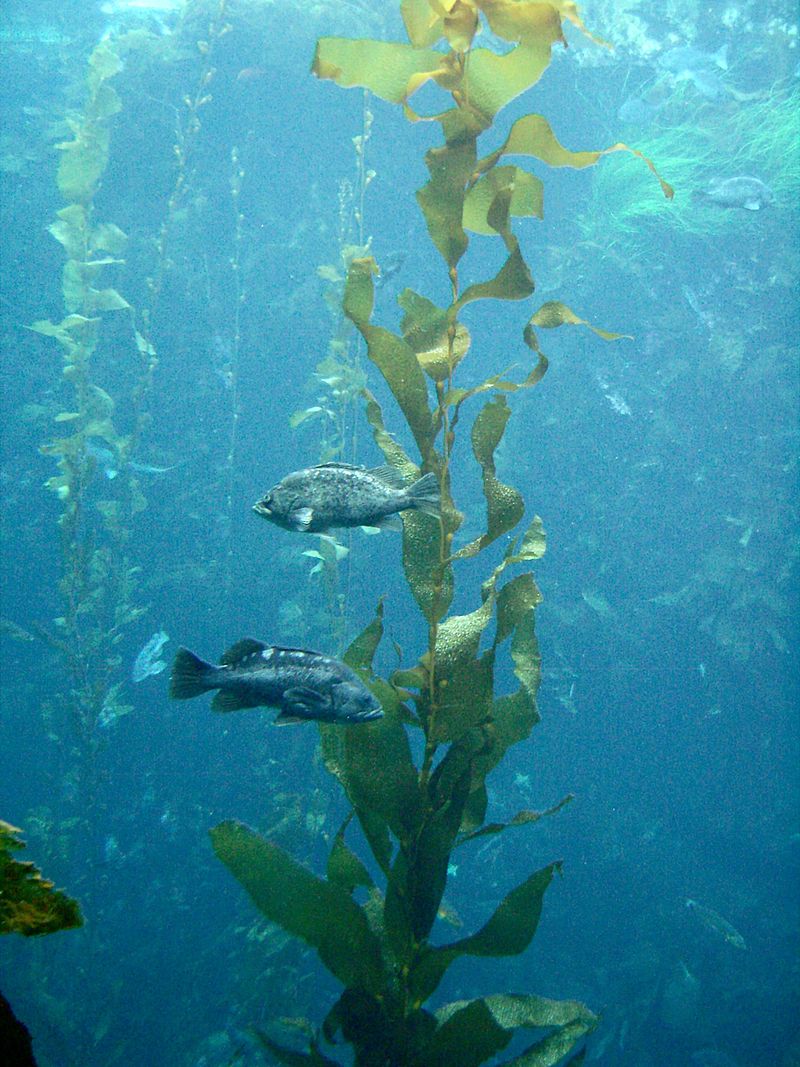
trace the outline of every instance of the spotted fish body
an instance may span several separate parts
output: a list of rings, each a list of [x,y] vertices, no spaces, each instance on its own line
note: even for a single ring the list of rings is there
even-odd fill
[[[379,718],[383,715],[381,705],[354,672],[340,661],[313,651],[269,646],[251,638],[245,638],[226,651],[219,666],[207,663],[185,648],[179,648],[173,667],[170,684],[170,696],[175,699],[188,699],[208,691],[218,690],[212,702],[212,709],[222,712],[262,706],[280,708],[277,725],[310,720],[334,723],[363,723]]]
[[[337,527],[356,527],[403,528],[398,513],[405,510],[416,509],[438,516],[440,512],[440,499],[438,483],[433,472],[424,476],[410,486],[406,486],[399,470],[386,466],[372,469],[340,463],[328,463],[290,473],[254,505],[254,510],[264,518],[286,529],[299,532],[322,533]]]

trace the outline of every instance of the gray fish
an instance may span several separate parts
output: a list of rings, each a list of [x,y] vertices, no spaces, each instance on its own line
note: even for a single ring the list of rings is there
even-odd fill
[[[709,100],[718,100],[724,97],[729,91],[718,72],[728,70],[726,44],[718,52],[710,54],[690,46],[682,46],[670,49],[660,54],[657,61],[658,66],[672,76],[675,81],[690,80],[700,95]]]
[[[289,474],[253,506],[253,510],[268,520],[286,529],[299,532],[324,533],[333,528],[362,526],[395,529],[403,529],[398,512],[414,508],[438,517],[440,513],[440,495],[436,476],[432,473],[426,474],[410,486],[406,486],[401,474],[395,468],[384,466],[372,469],[341,463],[328,463]]]
[[[724,71],[728,70],[727,53],[727,43],[714,53],[705,52],[692,46],[678,46],[660,53],[657,59],[657,64],[660,68],[676,75],[689,75],[698,71],[708,71],[717,68]]]
[[[218,690],[211,705],[215,711],[224,712],[261,706],[280,708],[276,725],[313,720],[340,724],[369,722],[384,715],[380,703],[352,670],[339,661],[316,652],[299,649],[272,647],[251,638],[245,638],[226,651],[219,666],[207,663],[184,647],[178,649],[172,670],[169,693],[173,699],[188,699],[212,690]]]
[[[87,444],[87,451],[95,460],[98,466],[109,480],[116,478],[122,465],[117,453],[104,445],[99,444],[91,438]],[[161,467],[129,460],[127,465],[136,472],[154,475],[160,475],[176,469],[179,464]]]
[[[164,631],[158,631],[153,635],[137,655],[132,670],[132,678],[134,682],[140,682],[151,676],[161,673],[167,666],[166,662],[159,658],[163,648],[170,639]]]
[[[706,190],[695,190],[694,196],[725,208],[738,208],[751,211],[756,211],[775,203],[775,197],[770,187],[757,178],[745,175],[726,179],[712,178]]]
[[[744,938],[727,920],[711,909],[706,907],[691,899],[687,899],[685,903],[687,909],[693,912],[702,924],[715,933],[732,946],[745,951],[746,945]]]

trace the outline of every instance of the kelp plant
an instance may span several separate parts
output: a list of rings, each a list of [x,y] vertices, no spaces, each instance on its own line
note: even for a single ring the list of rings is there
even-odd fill
[[[487,777],[513,745],[527,738],[538,719],[535,697],[540,675],[533,613],[542,597],[528,569],[500,583],[508,569],[540,559],[546,543],[538,517],[512,541],[481,587],[480,605],[469,614],[451,615],[455,564],[475,557],[518,525],[525,509],[520,492],[496,478],[494,455],[511,414],[504,394],[537,384],[547,367],[535,330],[582,322],[565,304],[546,302],[529,320],[522,335],[536,362],[525,379],[517,384],[501,373],[467,389],[454,384],[454,374],[470,347],[470,334],[458,315],[477,299],[527,299],[535,287],[511,227],[511,216],[542,216],[543,186],[538,177],[502,159],[526,154],[554,166],[586,167],[598,161],[603,151],[571,153],[559,144],[545,118],[531,113],[515,121],[501,147],[479,157],[477,139],[490,130],[500,109],[539,80],[548,65],[553,44],[565,44],[562,18],[586,32],[573,2],[513,0],[404,0],[401,6],[410,44],[328,38],[319,40],[312,71],[345,87],[358,85],[402,106],[410,120],[420,120],[408,100],[424,83],[433,82],[451,95],[453,107],[429,117],[441,125],[445,143],[425,156],[430,178],[417,195],[431,239],[446,264],[453,299],[445,309],[407,288],[400,294],[403,336],[372,324],[374,260],[353,260],[344,294],[344,310],[365,339],[369,359],[381,372],[408,426],[421,458],[417,465],[389,432],[376,398],[366,392],[367,417],[387,461],[410,479],[432,470],[441,483],[442,521],[412,511],[404,515],[403,560],[406,579],[428,629],[427,649],[412,669],[397,670],[389,680],[371,676],[373,657],[382,634],[382,609],[346,652],[347,662],[364,673],[385,708],[385,718],[364,728],[322,727],[323,759],[346,793],[375,862],[369,869],[345,841],[352,814],[335,837],[324,878],[316,877],[281,849],[238,822],[224,822],[211,831],[214,849],[268,918],[309,943],[345,989],[304,1053],[285,1048],[266,1034],[261,1038],[278,1062],[290,1064],[337,1064],[330,1054],[340,1037],[351,1044],[359,1067],[472,1067],[500,1054],[521,1027],[536,1031],[532,1045],[505,1063],[541,1067],[559,1062],[597,1022],[582,1003],[503,993],[450,1003],[431,1011],[425,1007],[450,965],[460,956],[501,956],[521,953],[535,935],[546,889],[561,865],[556,861],[535,872],[509,893],[480,931],[447,944],[430,943],[454,847],[541,818],[540,812],[521,811],[507,823],[487,822]],[[487,519],[484,534],[455,550],[453,540],[462,520],[450,492],[456,429],[467,400],[491,392],[473,422],[470,443],[482,473]],[[495,277],[462,287],[458,267],[469,245],[468,231],[502,237],[508,255]],[[495,693],[495,662],[507,644],[518,687],[508,695]],[[471,47],[482,15],[493,33],[512,45],[506,55]],[[444,36],[447,51],[431,48]]]

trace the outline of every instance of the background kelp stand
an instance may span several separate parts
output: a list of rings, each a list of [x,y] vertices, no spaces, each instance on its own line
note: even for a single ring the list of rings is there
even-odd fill
[[[383,632],[383,607],[345,654],[382,702],[386,718],[369,727],[321,727],[324,760],[347,794],[353,810],[335,837],[324,879],[308,871],[283,850],[238,822],[224,822],[211,831],[214,849],[268,918],[309,943],[345,989],[317,1031],[308,1024],[309,1052],[293,1051],[264,1033],[260,1038],[278,1062],[289,1064],[337,1064],[334,1045],[345,1040],[361,1067],[471,1067],[495,1058],[522,1028],[532,1031],[533,1042],[504,1063],[540,1067],[559,1063],[595,1025],[598,1018],[582,1004],[525,994],[497,994],[425,1008],[448,968],[458,958],[515,955],[527,948],[536,931],[546,889],[561,866],[556,861],[535,872],[509,893],[479,931],[448,944],[430,944],[454,849],[480,837],[536,821],[547,812],[521,811],[507,823],[487,822],[487,778],[512,746],[526,739],[538,719],[536,699],[540,668],[533,616],[541,596],[528,566],[545,552],[544,531],[538,518],[509,540],[525,513],[521,494],[496,478],[494,456],[511,413],[505,395],[539,383],[547,367],[535,330],[585,322],[562,303],[550,302],[536,310],[522,333],[535,365],[520,383],[498,374],[466,389],[455,384],[456,371],[472,344],[459,313],[477,300],[523,300],[533,293],[533,281],[510,225],[512,216],[542,216],[543,186],[531,172],[503,162],[504,156],[529,155],[553,166],[585,167],[598,161],[603,151],[572,153],[560,146],[545,118],[531,113],[515,121],[501,146],[479,156],[478,139],[489,132],[500,109],[536,82],[548,66],[553,44],[564,44],[562,18],[586,32],[573,3],[531,3],[506,0],[415,0],[401,5],[410,44],[332,38],[320,39],[312,70],[342,86],[364,86],[417,120],[408,98],[425,83],[434,83],[451,95],[452,106],[430,118],[440,124],[445,142],[425,155],[430,179],[416,195],[431,238],[447,269],[452,299],[444,309],[408,288],[398,298],[404,314],[400,335],[372,324],[374,260],[354,259],[349,270],[342,307],[365,339],[369,360],[382,374],[420,455],[415,463],[388,428],[377,400],[365,390],[367,417],[387,461],[410,479],[432,470],[441,484],[442,521],[411,511],[404,516],[403,565],[428,641],[416,665],[384,679],[372,675],[372,662]],[[457,432],[467,401],[489,392],[471,426],[471,446],[481,472],[486,505],[486,531],[455,551],[453,541],[463,519],[450,493]],[[448,614],[455,592],[455,566],[484,552],[503,537],[507,547],[481,584],[476,608],[465,615]],[[469,246],[468,231],[497,236],[505,243],[506,259],[496,276],[463,286],[458,269]],[[510,48],[502,55],[471,45],[482,19]],[[495,690],[495,668],[509,654],[517,690],[499,696]],[[364,862],[345,839],[355,822],[372,857]],[[445,50],[431,48],[444,37]]]

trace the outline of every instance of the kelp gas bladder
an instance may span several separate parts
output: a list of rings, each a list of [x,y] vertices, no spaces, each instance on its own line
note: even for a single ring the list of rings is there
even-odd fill
[[[503,158],[525,154],[553,166],[587,167],[624,144],[593,152],[570,152],[560,145],[542,115],[518,118],[500,147],[480,156],[477,140],[492,129],[498,110],[536,82],[548,65],[553,44],[564,44],[563,18],[585,31],[573,2],[545,3],[507,0],[403,0],[402,11],[410,44],[328,38],[319,40],[312,70],[342,86],[363,86],[418,120],[409,99],[427,81],[449,93],[453,104],[435,116],[445,141],[425,155],[430,178],[416,195],[431,238],[446,265],[453,297],[444,309],[408,288],[398,296],[404,315],[400,334],[372,324],[374,260],[365,257],[350,264],[343,307],[366,341],[369,359],[381,373],[407,425],[420,457],[416,463],[388,430],[378,401],[365,391],[367,416],[386,460],[410,480],[433,471],[441,487],[442,519],[414,512],[404,516],[404,572],[427,629],[427,646],[416,665],[370,682],[386,713],[380,722],[355,730],[321,729],[324,762],[344,788],[374,861],[369,870],[345,841],[352,815],[335,836],[324,879],[310,872],[284,851],[240,823],[226,822],[211,830],[214,849],[268,918],[309,943],[345,988],[304,1053],[284,1048],[266,1034],[261,1039],[279,1063],[336,1064],[334,1045],[342,1038],[354,1048],[355,1064],[412,1067],[472,1067],[500,1054],[520,1027],[535,1031],[532,1045],[507,1063],[539,1067],[559,1062],[595,1024],[596,1018],[582,1003],[500,993],[443,1005],[434,1011],[424,1007],[452,962],[462,956],[501,956],[521,953],[535,935],[545,892],[560,865],[556,861],[535,872],[509,893],[478,932],[434,947],[429,940],[442,900],[452,851],[470,841],[539,819],[543,813],[523,810],[507,823],[487,822],[487,778],[511,746],[527,738],[538,717],[535,700],[540,675],[533,612],[542,598],[528,566],[545,551],[544,531],[538,517],[510,543],[481,586],[479,607],[464,615],[448,614],[454,592],[454,566],[481,553],[520,524],[525,506],[519,492],[496,477],[494,456],[510,414],[505,394],[537,384],[547,367],[535,329],[585,323],[561,302],[546,302],[529,320],[522,334],[535,363],[520,383],[500,373],[466,389],[455,384],[456,370],[470,348],[470,334],[458,315],[467,304],[485,299],[522,300],[533,293],[533,281],[510,225],[513,216],[542,216],[543,190],[541,179]],[[481,470],[487,513],[484,533],[456,550],[452,542],[462,520],[451,493],[451,467],[456,431],[467,400],[489,393],[471,427],[472,450]],[[462,287],[458,271],[472,233],[499,236],[506,246],[506,260],[495,277]],[[381,606],[375,619],[351,645],[345,660],[368,676],[383,627]],[[509,652],[518,688],[508,695],[495,693],[495,662]],[[482,20],[511,47],[503,56],[471,45]],[[413,731],[422,734],[423,745],[410,744]],[[594,330],[609,341],[619,335]],[[445,38],[446,50],[431,47]]]

